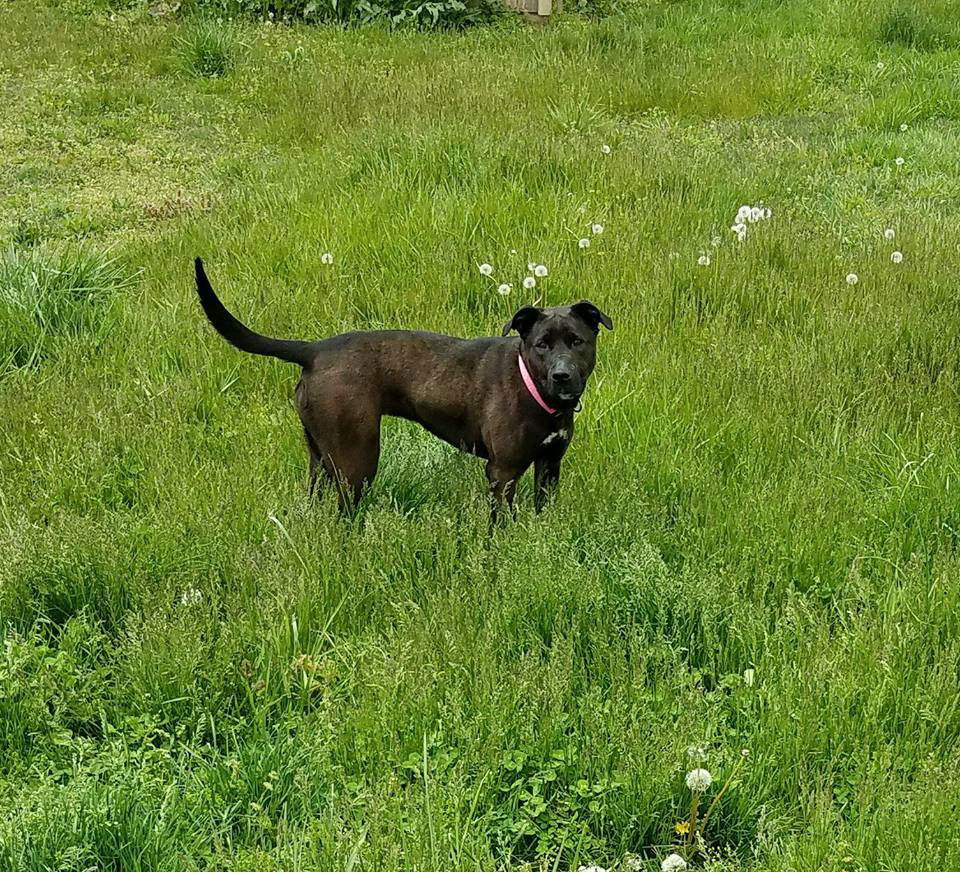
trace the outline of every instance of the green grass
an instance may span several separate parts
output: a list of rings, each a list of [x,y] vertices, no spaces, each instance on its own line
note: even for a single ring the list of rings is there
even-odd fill
[[[111,328],[110,315],[119,294],[131,282],[116,262],[90,250],[81,249],[62,254],[57,262],[36,252],[24,252],[11,248],[0,256],[0,377],[12,368],[35,365],[56,352],[57,339],[62,339],[97,343]]]
[[[655,871],[689,805],[687,748],[700,745],[719,785],[745,746],[752,754],[710,819],[712,869],[857,871],[959,869],[960,426],[960,168],[960,8],[952,1],[897,8],[872,0],[784,1],[638,3],[599,23],[565,19],[539,30],[508,21],[457,36],[226,23],[205,42],[233,61],[212,77],[183,65],[198,25],[131,8],[102,14],[7,3],[0,16],[0,422],[0,868],[15,870],[566,870],[594,862],[621,871],[628,853]],[[237,354],[211,332],[195,303],[190,261],[200,254],[228,307],[270,334],[310,339],[350,329],[400,325],[467,335],[494,334],[531,295],[519,289],[529,259],[551,267],[538,289],[550,304],[589,298],[612,316],[553,508],[535,518],[529,481],[522,482],[519,518],[488,539],[483,468],[402,421],[387,424],[380,476],[354,522],[306,501],[306,455],[290,397],[297,374],[290,366]],[[774,213],[738,244],[729,229],[739,204],[763,201]],[[605,226],[585,252],[576,245],[592,221]]]
[[[178,41],[178,51],[183,70],[186,74],[201,77],[213,78],[226,75],[235,64],[238,48],[229,28],[220,23],[201,19],[187,29],[186,33]]]

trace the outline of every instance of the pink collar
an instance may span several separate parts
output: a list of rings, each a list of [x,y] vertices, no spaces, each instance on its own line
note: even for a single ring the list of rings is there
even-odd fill
[[[542,397],[529,373],[521,354],[518,354],[518,360],[520,373],[525,386],[532,397],[543,410],[552,415],[557,413],[557,410],[549,406]]]

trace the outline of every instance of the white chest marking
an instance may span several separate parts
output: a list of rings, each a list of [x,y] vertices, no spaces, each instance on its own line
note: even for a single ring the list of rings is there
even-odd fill
[[[565,429],[561,429],[550,434],[540,443],[544,446],[548,445],[555,441],[565,442],[568,437],[567,431]]]

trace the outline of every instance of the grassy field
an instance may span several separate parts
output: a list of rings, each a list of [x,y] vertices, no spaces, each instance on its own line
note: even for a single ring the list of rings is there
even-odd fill
[[[950,1],[891,6],[878,0],[696,0],[640,3],[602,22],[563,19],[542,30],[508,20],[461,35],[294,27],[3,3],[0,18],[0,870],[575,870],[581,865],[658,870],[691,803],[684,776],[695,765],[714,773],[711,802],[746,748],[751,752],[713,812],[696,865],[725,870],[944,870],[960,868],[960,438],[960,164],[960,5]],[[491,334],[536,294],[551,304],[589,298],[613,317],[566,462],[559,501],[538,518],[525,480],[518,519],[488,537],[483,466],[402,421],[387,424],[380,477],[353,522],[306,500],[306,455],[291,398],[296,368],[234,352],[203,321],[193,293],[191,259],[203,255],[215,287],[238,316],[270,334],[309,339],[349,329],[402,326],[468,335]],[[764,204],[773,214],[738,237],[730,228],[740,204]],[[520,288],[529,260],[550,266],[533,293]]]

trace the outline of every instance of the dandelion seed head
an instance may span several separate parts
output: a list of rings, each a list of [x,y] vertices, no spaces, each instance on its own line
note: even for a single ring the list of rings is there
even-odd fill
[[[858,277],[856,273],[850,272],[846,277],[846,282],[850,285],[856,285],[858,281]]]
[[[491,276],[493,272],[493,268],[491,264],[487,263],[483,263],[479,265],[479,270],[482,275],[487,276]]]
[[[884,230],[884,238],[889,241],[893,240],[897,234],[893,228],[888,228]]]
[[[748,686],[753,686],[755,679],[755,671],[753,668],[749,668],[744,671],[743,676],[744,683]]]
[[[704,253],[699,257],[697,262],[699,266],[705,267],[710,266],[711,260],[708,254]]]
[[[528,271],[532,273],[536,269],[537,265],[535,262],[528,262],[527,267]]]
[[[525,289],[533,289],[536,285],[536,280],[534,276],[526,276],[523,280],[522,284]]]
[[[687,868],[687,863],[682,856],[676,853],[672,853],[665,858],[661,863],[661,868],[662,872],[679,872]]]
[[[685,779],[688,789],[694,792],[703,792],[711,786],[713,779],[711,773],[705,769],[699,768],[688,772]]]
[[[599,223],[594,223],[591,228],[592,234],[597,235],[602,234],[604,230],[604,226]]]
[[[578,244],[581,249],[587,249],[590,245],[590,238],[581,238],[578,242]]]
[[[758,207],[752,207],[748,219],[751,223],[755,223],[763,219],[763,210]]]
[[[905,159],[901,156],[897,156],[899,157],[896,157],[894,162],[897,167],[901,167],[905,164]]]
[[[501,283],[497,289],[499,294],[504,296],[509,295],[512,289],[512,285],[508,283]]]
[[[320,259],[322,264],[328,265],[332,264],[334,259],[332,253],[328,252],[322,254]]]
[[[905,122],[900,124],[900,128],[899,128],[901,132],[906,132],[908,129],[908,124]]]
[[[188,588],[182,593],[180,600],[181,605],[185,606],[189,606],[197,604],[202,601],[203,596],[200,590],[196,588]]]
[[[611,152],[611,148],[608,144],[605,144],[601,145],[601,152],[605,155],[609,155]]]
[[[751,751],[747,748],[743,748],[740,752],[741,756],[745,759],[749,757]]]
[[[900,264],[903,260],[903,256],[902,252],[898,251],[894,251],[891,255],[891,261],[895,264]]]
[[[741,223],[746,221],[750,216],[752,207],[746,204],[740,206],[736,214],[736,223]]]
[[[534,275],[541,278],[548,276],[548,269],[545,265],[541,264],[535,267],[534,271]]]

